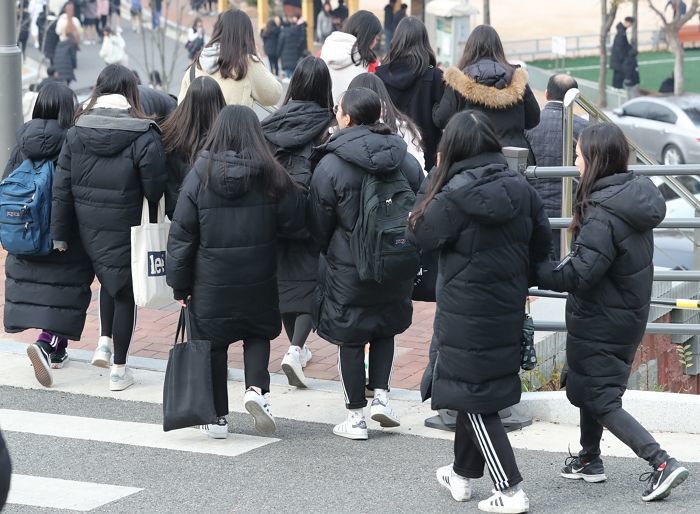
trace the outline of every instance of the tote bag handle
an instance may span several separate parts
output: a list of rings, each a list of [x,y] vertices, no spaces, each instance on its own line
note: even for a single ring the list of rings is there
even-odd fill
[[[163,195],[158,203],[157,214],[157,218],[156,223],[165,223],[165,196]],[[145,225],[150,223],[149,210],[149,204],[148,200],[144,196],[142,207],[141,225]]]

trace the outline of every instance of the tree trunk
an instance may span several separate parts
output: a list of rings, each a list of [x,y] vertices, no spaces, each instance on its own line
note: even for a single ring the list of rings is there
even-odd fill
[[[635,21],[632,27],[631,40],[631,45],[635,50],[638,50],[638,0],[632,0],[632,17],[634,17]]]
[[[483,0],[483,24],[491,25],[490,10],[490,0]]]
[[[679,40],[677,31],[671,33],[667,30],[667,38],[674,54],[674,95],[682,95],[684,92],[684,50],[683,45]]]
[[[598,105],[603,108],[607,106],[606,85],[607,61],[607,50],[606,46],[607,40],[607,23],[608,19],[607,6],[607,0],[601,0],[601,27],[599,39],[599,56],[600,54],[599,65],[598,94]]]

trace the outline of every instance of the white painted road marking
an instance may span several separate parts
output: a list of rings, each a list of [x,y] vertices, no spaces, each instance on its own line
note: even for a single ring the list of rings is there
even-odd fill
[[[230,434],[227,440],[214,440],[193,429],[177,430],[165,433],[161,425],[72,416],[4,409],[0,409],[0,425],[3,431],[29,433],[33,434],[130,445],[134,446],[156,448],[225,456],[236,456],[280,440],[279,439],[238,434]]]
[[[22,505],[79,511],[89,511],[143,490],[138,488],[88,482],[84,482],[26,475],[13,474],[7,503]]]

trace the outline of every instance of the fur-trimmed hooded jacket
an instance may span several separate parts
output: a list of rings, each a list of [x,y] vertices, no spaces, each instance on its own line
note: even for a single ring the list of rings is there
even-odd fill
[[[524,134],[524,130],[533,128],[538,125],[540,118],[540,108],[528,84],[528,76],[526,71],[518,67],[507,69],[497,62],[486,60],[482,60],[462,70],[453,66],[444,73],[446,88],[440,103],[433,112],[433,121],[439,128],[444,128],[455,113],[466,110],[475,110],[483,112],[492,122],[503,146],[512,146],[530,149]],[[534,158],[531,152],[528,160],[530,164],[535,164]]]

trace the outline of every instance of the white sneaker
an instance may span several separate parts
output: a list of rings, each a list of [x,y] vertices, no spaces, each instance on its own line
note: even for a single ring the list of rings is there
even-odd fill
[[[253,417],[256,430],[261,433],[266,434],[271,434],[275,432],[276,428],[276,423],[271,411],[269,400],[269,393],[262,395],[250,387],[245,393],[244,398],[244,407]]]
[[[478,509],[485,512],[491,512],[511,514],[516,514],[528,512],[529,508],[529,500],[524,491],[520,489],[512,496],[508,496],[496,490],[490,498],[483,500],[478,503]]]
[[[228,425],[226,417],[218,417],[217,423],[213,424],[201,425],[198,427],[201,432],[211,438],[216,439],[226,439],[228,436]]]
[[[301,348],[292,345],[289,348],[282,361],[281,366],[282,370],[288,378],[289,385],[301,388],[307,388],[306,378],[302,368],[305,367],[312,356],[311,352],[307,347]]]
[[[333,429],[333,433],[336,435],[353,440],[368,440],[368,431],[366,422],[364,417],[348,417],[345,422],[338,424]]]
[[[372,420],[379,422],[381,427],[388,428],[400,426],[400,421],[398,416],[388,404],[388,400],[375,397],[371,404],[370,412]]]
[[[471,499],[472,491],[470,480],[467,478],[462,477],[454,472],[452,464],[436,469],[436,475],[437,479],[440,484],[449,490],[454,500],[461,502],[465,502]]]
[[[126,367],[116,368],[113,365],[110,374],[110,382],[109,387],[110,391],[121,391],[126,389],[135,383],[134,377],[132,371]]]
[[[97,347],[93,355],[91,363],[94,366],[104,368],[110,367],[113,350],[113,343],[112,338],[105,336],[101,336],[98,341]]]

